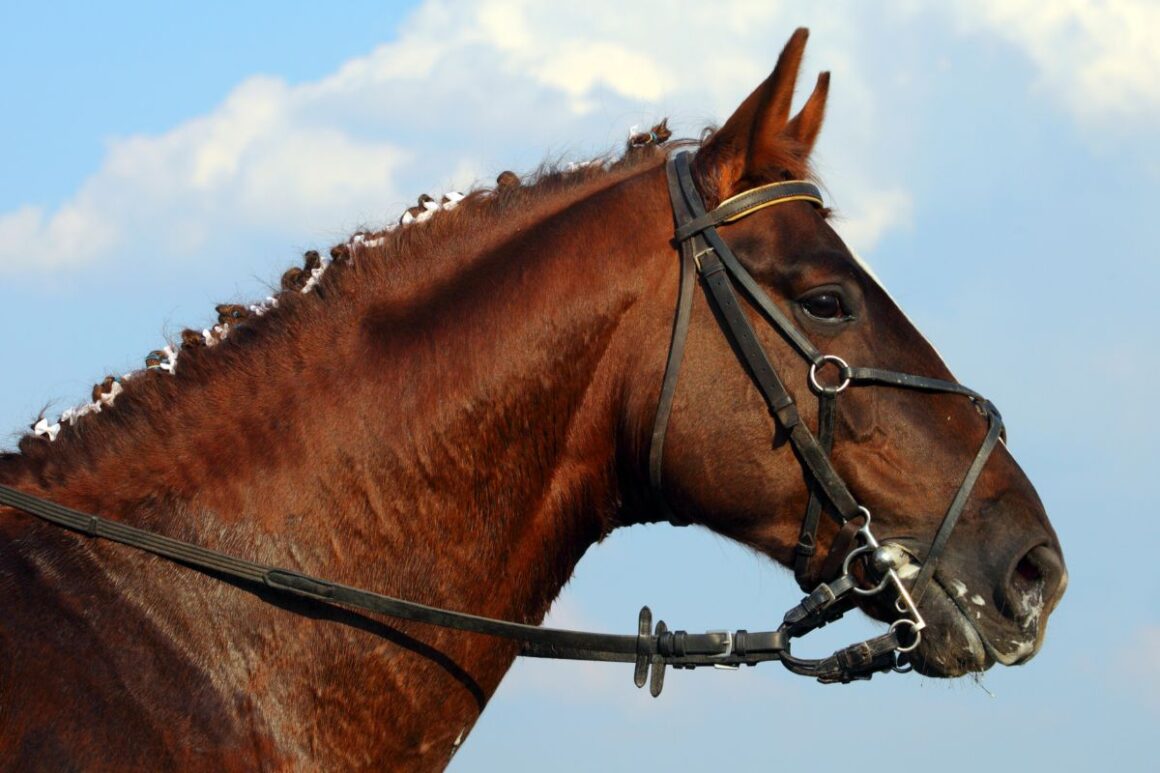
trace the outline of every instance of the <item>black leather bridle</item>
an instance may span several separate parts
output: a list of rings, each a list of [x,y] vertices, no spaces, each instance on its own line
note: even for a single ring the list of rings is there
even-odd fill
[[[823,204],[817,187],[806,181],[791,181],[762,186],[729,199],[706,213],[690,172],[690,155],[682,152],[669,160],[667,169],[681,259],[680,287],[671,345],[656,415],[649,458],[651,486],[660,494],[664,443],[692,308],[693,284],[698,275],[726,333],[779,426],[785,431],[812,484],[795,567],[800,582],[806,583],[819,516],[824,508],[857,544],[841,556],[841,573],[834,579],[819,583],[784,619],[777,631],[689,633],[669,630],[662,620],[653,629],[650,608],[642,607],[635,635],[616,635],[545,628],[436,608],[280,568],[269,566],[72,509],[0,484],[0,503],[88,537],[98,537],[146,551],[204,573],[312,601],[521,642],[520,656],[635,663],[634,679],[638,687],[648,682],[653,696],[661,692],[665,668],[734,667],[778,660],[789,670],[828,682],[847,682],[900,668],[900,655],[917,648],[924,623],[917,604],[934,574],[934,569],[973,486],[1002,432],[1002,421],[994,407],[977,393],[954,382],[877,369],[851,367],[835,356],[821,354],[790,322],[737,260],[716,229],[770,205],[793,201]],[[870,512],[858,503],[829,460],[836,396],[848,386],[871,384],[964,395],[988,417],[989,430],[927,551],[916,580],[908,590],[896,571],[906,557],[879,544],[870,530]],[[899,617],[885,634],[854,644],[821,659],[799,659],[791,654],[790,641],[835,620],[853,607],[857,598],[887,591],[894,590]],[[802,421],[793,399],[770,363],[733,290],[735,281],[761,315],[810,363],[808,382],[820,400],[818,437]],[[863,588],[851,572],[852,561],[862,555],[870,558],[867,571],[878,584]],[[841,384],[824,385],[817,373],[827,365],[837,366]]]
[[[707,214],[691,174],[691,154],[683,152],[670,159],[667,166],[668,184],[676,222],[675,240],[679,243],[681,256],[681,281],[670,349],[652,436],[649,460],[650,482],[655,492],[661,494],[664,443],[691,314],[693,277],[699,275],[709,304],[714,308],[726,334],[778,425],[783,429],[813,484],[795,556],[795,574],[805,590],[810,590],[809,559],[816,551],[816,533],[823,500],[830,506],[824,509],[842,526],[869,517],[830,462],[836,397],[848,387],[870,384],[962,395],[970,399],[989,421],[987,433],[928,550],[911,593],[920,597],[989,455],[1003,434],[1003,424],[997,409],[977,392],[951,381],[874,368],[851,367],[839,357],[820,353],[766,294],[725,243],[716,229],[771,205],[801,200],[822,208],[821,192],[810,182],[795,180],[761,186],[726,200]],[[739,284],[755,308],[809,364],[808,385],[819,398],[819,431],[816,437],[802,420],[795,402],[771,364],[735,294],[732,283]],[[841,383],[825,386],[818,373],[828,365],[836,366]]]

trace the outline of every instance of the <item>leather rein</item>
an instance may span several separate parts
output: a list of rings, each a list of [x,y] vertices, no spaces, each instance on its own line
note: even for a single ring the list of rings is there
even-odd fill
[[[858,543],[843,556],[836,543],[829,553],[843,559],[836,579],[821,582],[796,606],[787,612],[778,630],[692,633],[669,630],[662,620],[653,627],[650,608],[641,608],[636,634],[620,635],[546,628],[437,608],[238,557],[63,506],[0,484],[0,503],[87,537],[104,539],[145,551],[208,575],[318,603],[518,641],[521,656],[545,658],[635,663],[634,680],[639,688],[647,682],[654,697],[662,692],[665,668],[736,667],[778,660],[789,670],[828,683],[870,678],[875,672],[907,670],[904,655],[917,647],[925,624],[917,604],[933,577],[935,566],[992,449],[1002,434],[1002,421],[991,402],[955,382],[876,369],[851,367],[838,357],[819,353],[767,296],[720,237],[716,228],[767,206],[796,200],[823,205],[819,190],[807,181],[791,181],[762,186],[733,197],[707,213],[691,176],[689,153],[680,153],[666,163],[681,260],[680,288],[671,344],[656,415],[649,457],[650,484],[660,494],[664,442],[691,313],[694,279],[699,276],[708,300],[779,426],[785,430],[812,484],[794,571],[805,589],[818,521],[823,509],[840,525],[848,543]],[[917,579],[908,591],[897,572],[906,554],[879,544],[870,530],[870,511],[858,503],[829,460],[836,396],[848,386],[870,384],[963,395],[988,417],[989,429],[924,558]],[[797,658],[791,654],[791,640],[833,621],[855,606],[857,598],[891,590],[900,616],[885,633],[818,659]],[[735,281],[758,311],[810,364],[808,384],[820,401],[818,438],[803,423],[793,400],[770,363],[733,291]],[[865,556],[878,584],[864,588],[850,571],[853,560]],[[827,365],[836,366],[842,382],[835,386],[822,384],[817,373]]]

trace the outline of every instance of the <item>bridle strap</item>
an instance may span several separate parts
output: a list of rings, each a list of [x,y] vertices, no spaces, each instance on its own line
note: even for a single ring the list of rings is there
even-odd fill
[[[926,592],[933,577],[939,559],[964,508],[969,495],[980,475],[989,456],[1001,438],[1003,431],[1003,423],[997,411],[987,402],[988,420],[989,424],[987,434],[950,505],[923,561],[921,569],[913,584],[915,604],[920,603]]]
[[[765,207],[782,202],[798,200],[807,201],[820,207],[824,205],[820,192],[814,184],[799,180],[795,180],[768,184],[746,191],[726,200],[709,213],[701,212],[691,219],[677,227],[674,238],[678,241],[683,241],[710,228],[737,220]]]
[[[520,656],[546,658],[635,663],[634,682],[639,688],[648,683],[653,697],[661,694],[665,668],[730,667],[780,660],[787,669],[830,683],[870,678],[875,673],[895,669],[902,642],[894,628],[882,635],[842,649],[823,659],[802,659],[791,656],[789,641],[836,619],[848,609],[854,584],[848,576],[829,586],[824,585],[788,612],[776,632],[714,631],[695,635],[681,630],[670,631],[662,620],[652,629],[652,614],[648,607],[641,608],[635,635],[617,635],[545,628],[437,608],[242,559],[198,545],[72,509],[0,484],[0,504],[26,513],[55,526],[148,552],[207,575],[333,607],[359,610],[462,631],[520,641]]]
[[[795,578],[801,588],[811,588],[828,575],[823,571],[820,575],[810,576],[809,569],[811,559],[817,550],[817,532],[824,501],[824,493],[811,480],[810,495],[801,529],[798,543],[795,547],[794,568]],[[836,395],[824,392],[819,395],[818,439],[824,451],[828,456],[832,451],[835,417]],[[831,546],[828,555],[835,555],[835,550],[840,546],[836,543]]]
[[[873,384],[914,389],[925,391],[956,394],[968,397],[982,405],[990,403],[981,394],[956,382],[931,377],[919,376],[875,368],[859,367],[845,367],[840,370],[841,375],[857,384]]]
[[[685,667],[751,664],[779,659],[788,646],[785,632],[713,632],[701,634],[662,630],[654,634],[619,635],[546,628],[438,608],[341,584],[303,573],[246,560],[182,540],[78,511],[0,484],[0,505],[9,506],[52,524],[94,538],[100,538],[157,555],[200,572],[328,605],[360,610],[431,625],[521,641],[521,656],[633,663],[643,657],[654,663]]]
[[[804,359],[812,364],[821,363],[823,355],[792,323],[785,314],[768,296],[760,287],[752,276],[745,270],[717,232],[713,230],[705,234],[705,239],[714,250],[728,271],[731,278],[741,286],[747,296],[770,325],[795,348]]]
[[[681,242],[679,251],[681,264],[679,276],[679,290],[670,343],[650,444],[649,457],[649,478],[651,489],[658,494],[661,490],[664,443],[675,394],[690,321],[694,289],[696,281],[695,257],[692,253],[692,245],[687,242]],[[688,525],[688,521],[677,515],[668,505],[663,496],[657,496],[657,500],[665,511],[670,523],[679,526]],[[681,197],[679,183],[674,175],[668,174],[669,195],[674,201]]]

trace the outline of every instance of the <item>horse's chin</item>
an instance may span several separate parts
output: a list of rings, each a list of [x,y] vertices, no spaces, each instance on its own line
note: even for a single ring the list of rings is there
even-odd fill
[[[922,606],[927,625],[918,648],[909,657],[916,671],[926,676],[952,678],[985,671],[997,663],[1007,666],[1020,665],[1033,658],[1039,648],[1041,637],[1018,629],[1007,631],[1008,625],[995,626],[977,610],[964,609],[958,598],[936,581],[930,587]]]
[[[924,675],[943,678],[951,678],[984,671],[992,666],[996,661],[984,637],[969,618],[937,584],[930,589],[923,610],[927,624],[918,648],[908,657],[916,671]]]

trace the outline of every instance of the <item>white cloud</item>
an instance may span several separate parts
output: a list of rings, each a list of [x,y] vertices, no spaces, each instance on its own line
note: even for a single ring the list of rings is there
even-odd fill
[[[1042,86],[1084,122],[1104,129],[1122,121],[1143,119],[1152,124],[1160,120],[1160,5],[1151,0],[1008,0],[971,0],[957,3],[957,18],[967,30],[985,29],[1023,49],[1038,69]]]
[[[93,205],[93,197],[83,190],[77,197],[50,215],[40,207],[25,206],[0,216],[0,273],[7,269],[19,269],[30,263],[39,268],[54,268],[58,265],[55,256],[70,256],[69,262],[80,262],[96,258],[116,246],[118,234],[115,224],[104,221],[100,215],[99,207]]]
[[[50,211],[26,206],[0,215],[0,272],[26,272],[118,263],[126,267],[161,255],[176,265],[247,234],[277,234],[281,245],[337,238],[365,223],[382,223],[422,192],[472,185],[475,170],[532,169],[543,157],[586,157],[618,146],[627,127],[672,115],[677,129],[694,135],[706,122],[719,122],[768,72],[793,26],[814,21],[815,34],[802,82],[809,86],[820,65],[833,65],[845,100],[865,108],[859,118],[827,130],[845,184],[841,191],[849,221],[847,227],[862,251],[909,216],[908,195],[889,179],[888,159],[858,151],[873,137],[877,101],[864,81],[855,53],[843,51],[862,11],[854,4],[847,19],[816,11],[787,13],[787,4],[740,0],[682,9],[604,0],[561,6],[521,0],[484,0],[470,5],[429,0],[400,28],[399,39],[345,64],[330,76],[296,86],[266,75],[241,82],[214,110],[159,134],[112,139],[102,165],[71,197]],[[707,37],[728,42],[703,56]],[[875,180],[878,196],[855,180]]]
[[[389,142],[361,140],[337,128],[311,125],[298,117],[305,107],[302,95],[274,78],[253,78],[238,86],[213,114],[189,121],[162,135],[130,137],[112,142],[101,169],[85,182],[77,194],[51,214],[28,206],[0,216],[0,270],[52,270],[104,259],[132,250],[194,255],[215,232],[239,228],[292,227],[304,221],[318,229],[360,215],[369,216],[390,188],[392,173],[409,155]]]
[[[694,134],[706,123],[719,122],[766,75],[792,27],[807,23],[814,31],[802,79],[804,89],[822,66],[835,71],[830,118],[819,150],[844,221],[839,226],[855,248],[868,253],[886,232],[909,223],[913,202],[898,173],[900,149],[882,142],[906,128],[898,116],[905,101],[867,41],[875,12],[860,3],[843,4],[841,13],[747,0],[673,7],[605,0],[552,5],[524,0],[483,0],[469,4],[427,0],[400,29],[399,39],[349,61],[328,77],[295,86],[273,77],[253,77],[238,85],[215,110],[160,134],[111,140],[102,167],[78,186],[76,194],[52,209],[25,206],[0,214],[0,273],[134,262],[159,253],[177,264],[240,234],[278,234],[282,245],[337,238],[365,223],[381,223],[422,191],[471,185],[477,170],[531,169],[544,157],[589,156],[619,145],[627,127],[671,115],[679,132]],[[1160,117],[1160,7],[1137,0],[1038,2],[1034,0],[990,0],[953,6],[962,29],[1000,36],[1022,48],[1039,70],[1042,85],[1090,125]],[[728,41],[704,56],[706,41]]]
[[[871,185],[858,186],[863,192],[860,198],[851,204],[849,209],[840,208],[834,226],[845,242],[856,250],[870,249],[888,232],[897,228],[910,226],[913,212],[913,200],[908,192],[898,187],[871,191]]]

